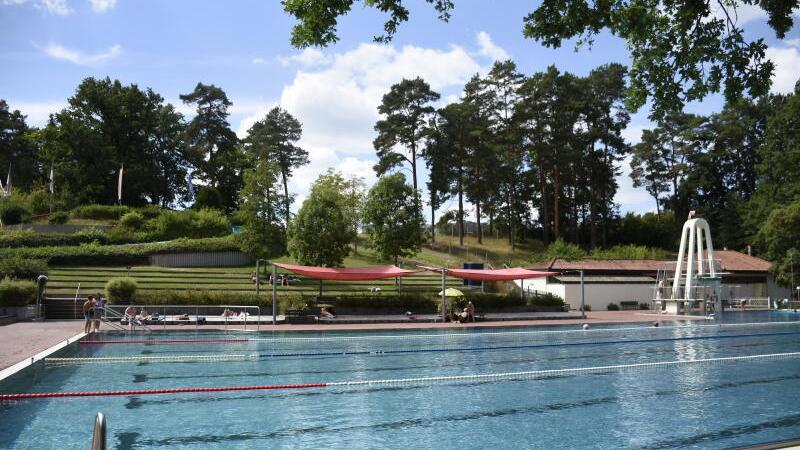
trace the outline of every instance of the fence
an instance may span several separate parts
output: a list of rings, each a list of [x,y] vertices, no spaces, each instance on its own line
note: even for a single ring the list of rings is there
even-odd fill
[[[149,256],[149,264],[153,266],[168,267],[225,267],[251,265],[255,263],[255,259],[253,255],[238,251],[222,251],[218,252],[173,253],[157,254]]]

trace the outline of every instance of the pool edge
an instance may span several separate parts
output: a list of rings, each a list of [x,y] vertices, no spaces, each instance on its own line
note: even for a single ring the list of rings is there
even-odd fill
[[[16,363],[4,369],[0,370],[0,381],[2,381],[39,361],[72,343],[86,336],[86,333],[79,333],[46,349],[34,355]]]

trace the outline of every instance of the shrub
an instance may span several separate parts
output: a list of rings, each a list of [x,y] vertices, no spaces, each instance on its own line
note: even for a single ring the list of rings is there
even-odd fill
[[[36,284],[32,281],[15,280],[5,277],[0,282],[0,306],[7,307],[17,307],[35,303],[36,299]]]
[[[76,207],[72,211],[72,216],[77,218],[95,220],[118,220],[123,215],[129,211],[129,208],[125,206],[115,205],[104,205],[93,204]]]
[[[33,214],[40,215],[46,214],[50,211],[51,201],[51,196],[48,189],[40,188],[32,191],[25,196],[25,202]]]
[[[220,238],[192,239],[179,239],[167,242],[148,243],[132,245],[101,245],[97,243],[82,244],[75,246],[56,246],[28,247],[0,249],[0,260],[10,257],[31,258],[46,260],[49,264],[78,265],[129,265],[146,263],[149,255],[164,253],[208,252],[221,251],[231,251],[240,249],[237,244],[231,236]]]
[[[120,219],[120,224],[125,227],[131,230],[139,230],[143,226],[145,222],[145,218],[141,213],[134,211],[124,214]]]
[[[205,186],[197,189],[195,200],[194,208],[199,209],[213,209],[220,210],[224,209],[224,203],[222,195],[219,190],[213,187]]]
[[[148,205],[135,210],[142,215],[146,219],[152,219],[157,217],[161,214],[162,210],[161,206],[155,205]]]
[[[155,221],[154,226],[155,232],[164,239],[173,239],[181,237],[188,238],[200,238],[224,236],[231,233],[231,226],[229,221],[220,211],[208,209],[196,210],[173,211],[163,211]]]
[[[69,218],[69,213],[62,211],[58,211],[49,215],[48,219],[48,223],[56,225],[59,224],[64,224],[68,222]]]
[[[617,304],[613,302],[612,302],[607,305],[607,310],[610,311],[616,311],[620,310],[620,306]]]
[[[129,277],[121,277],[119,278],[113,278],[108,281],[105,287],[106,295],[110,303],[124,304],[133,302],[138,288],[138,285],[134,279]]]
[[[34,280],[40,275],[47,274],[48,268],[46,261],[42,259],[24,258],[16,256],[0,257],[0,278],[8,277],[21,280]]]
[[[0,234],[0,248],[37,247],[47,246],[76,245],[96,241],[106,244],[108,240],[103,232],[92,228],[82,230],[77,233],[56,233],[40,234],[29,230],[13,231]]]
[[[8,200],[0,204],[0,220],[5,225],[15,225],[30,222],[31,214],[29,210],[22,205],[14,201]]]

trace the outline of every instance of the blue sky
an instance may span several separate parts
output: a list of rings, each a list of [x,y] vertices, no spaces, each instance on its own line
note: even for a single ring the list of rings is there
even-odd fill
[[[465,81],[476,72],[485,72],[495,59],[514,58],[522,72],[529,75],[554,63],[559,69],[583,75],[600,64],[612,62],[630,63],[622,40],[602,34],[592,48],[575,53],[571,45],[554,51],[522,37],[522,18],[536,6],[536,2],[498,0],[490,3],[459,1],[449,24],[438,21],[430,5],[420,0],[408,2],[412,13],[411,21],[402,25],[392,45],[372,44],[372,36],[380,32],[384,18],[380,13],[357,4],[353,12],[340,21],[340,42],[326,49],[298,51],[288,44],[293,19],[282,11],[279,1],[253,0],[208,1],[173,0],[0,0],[0,96],[25,114],[32,125],[41,125],[50,113],[62,108],[82,79],[88,76],[115,78],[154,89],[188,116],[193,112],[179,102],[177,95],[191,91],[198,81],[223,87],[234,104],[229,121],[240,135],[273,106],[280,104],[304,123],[303,147],[310,151],[311,164],[297,171],[290,185],[301,201],[315,176],[330,167],[374,181],[372,140],[377,104],[390,85],[404,77],[423,76],[446,100],[456,99]],[[765,22],[765,13],[754,6],[739,11],[739,20],[749,37],[764,37],[770,46],[770,55],[777,64],[774,92],[789,92],[800,72],[800,28],[796,25],[784,40],[777,40]],[[621,164],[620,189],[616,199],[623,211],[653,211],[653,200],[642,190],[631,187],[626,163]],[[649,127],[646,108],[634,115],[625,137],[636,143],[643,128]],[[710,113],[721,108],[720,96],[687,107],[691,112]]]

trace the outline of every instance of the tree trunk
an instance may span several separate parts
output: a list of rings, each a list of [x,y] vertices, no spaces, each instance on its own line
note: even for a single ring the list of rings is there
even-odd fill
[[[490,209],[489,216],[489,232],[490,238],[493,234],[494,223],[494,210],[492,209]]]
[[[482,233],[481,212],[481,208],[480,201],[475,201],[476,207],[477,229],[477,242],[482,245]]]
[[[435,206],[433,200],[431,203],[431,242],[435,244]]]
[[[464,246],[464,222],[463,201],[463,197],[462,176],[459,172],[458,189],[458,211],[459,233],[459,238],[460,246]]]
[[[282,175],[284,188],[285,200],[285,207],[287,230],[290,219],[290,205],[288,193],[288,186],[286,172],[282,170]]]
[[[554,209],[553,213],[554,217],[554,237],[556,240],[560,238],[561,234],[560,229],[560,213],[559,208],[560,186],[560,176],[559,172],[558,165],[554,165],[554,184],[553,195]]]
[[[543,230],[543,242],[546,247],[550,242],[550,222],[549,218],[548,197],[544,175],[544,171],[540,166],[539,173],[539,179],[541,196],[540,219]]]

